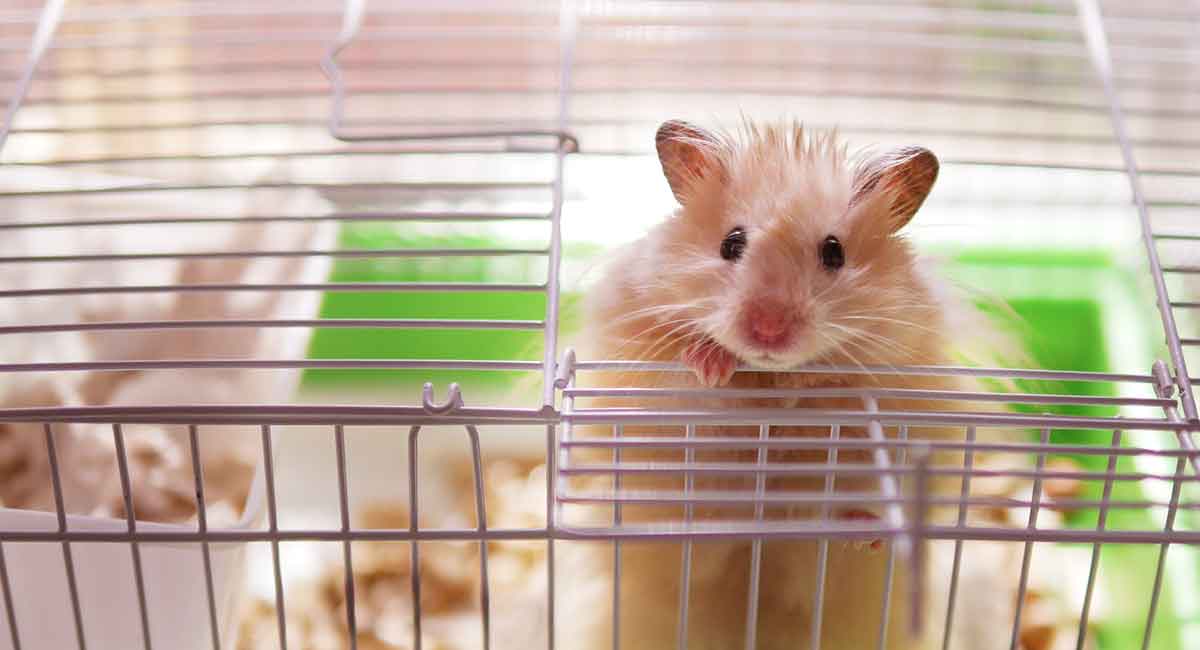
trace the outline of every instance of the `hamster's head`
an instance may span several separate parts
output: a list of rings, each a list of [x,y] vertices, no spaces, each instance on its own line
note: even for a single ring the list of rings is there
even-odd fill
[[[940,312],[918,274],[916,255],[898,231],[910,221],[931,189],[940,168],[936,156],[922,147],[907,147],[850,157],[832,134],[810,134],[798,125],[760,127],[748,124],[738,133],[717,135],[683,122],[669,121],[659,128],[656,142],[663,171],[682,208],[661,227],[657,286],[664,292],[656,301],[681,306],[672,317],[691,324],[688,336],[711,339],[750,365],[782,369],[812,362],[890,364],[920,362],[921,340],[936,332]]]

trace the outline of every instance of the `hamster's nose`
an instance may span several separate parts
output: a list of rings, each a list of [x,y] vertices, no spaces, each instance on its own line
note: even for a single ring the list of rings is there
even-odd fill
[[[753,343],[760,346],[769,348],[782,346],[788,342],[795,320],[790,309],[783,305],[772,301],[759,301],[749,304],[745,312],[744,330],[747,337]]]

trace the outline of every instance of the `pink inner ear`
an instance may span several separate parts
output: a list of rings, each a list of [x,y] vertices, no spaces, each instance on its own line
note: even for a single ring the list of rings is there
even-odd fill
[[[896,231],[908,222],[923,203],[937,177],[938,171],[938,161],[932,153],[919,147],[905,147],[882,154],[868,161],[857,169],[850,206],[852,207],[876,195],[889,202],[888,212],[891,218],[891,230]]]
[[[662,124],[656,134],[656,144],[662,165],[674,192],[678,195],[684,190],[688,179],[706,178],[711,174],[714,161],[704,154],[705,145],[712,145],[717,141],[713,135],[700,128],[680,120],[672,120]]]
[[[704,153],[697,147],[688,143],[681,143],[677,145],[679,152],[679,159],[681,164],[686,168],[689,173],[697,178],[703,178],[708,165]]]
[[[873,164],[859,168],[853,181],[852,193],[848,206],[853,207],[865,201],[874,191],[880,185],[881,175],[881,170]]]

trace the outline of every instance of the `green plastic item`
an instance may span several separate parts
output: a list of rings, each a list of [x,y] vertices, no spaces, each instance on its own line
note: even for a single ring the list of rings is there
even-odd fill
[[[1138,288],[1136,277],[1105,255],[1088,251],[1059,253],[1015,253],[997,250],[978,250],[959,253],[949,268],[954,279],[999,295],[1023,319],[1024,346],[1038,368],[1100,372],[1147,372],[1154,358],[1162,356],[1158,324],[1145,318],[1154,316],[1154,306]],[[1098,649],[1113,650],[1141,647],[1159,553],[1158,546],[1109,544],[1102,547],[1096,590],[1109,604],[1102,616],[1092,615],[1091,627]],[[1149,647],[1155,650],[1183,650],[1190,648],[1184,627],[1200,624],[1200,616],[1180,617],[1177,605],[1195,607],[1194,601],[1172,588],[1200,584],[1197,549],[1176,546],[1168,553],[1168,578],[1161,595]],[[1051,381],[1017,382],[1022,391],[1114,396],[1120,387],[1116,384]],[[1107,529],[1162,529],[1163,521],[1146,510],[1112,509],[1107,516]],[[1014,411],[1102,417],[1123,415],[1116,406],[1016,405]],[[1051,430],[1051,443],[1109,446],[1113,431]],[[1173,461],[1149,463],[1124,456],[1117,462],[1117,472],[1151,472],[1170,475],[1175,469]],[[1114,483],[1113,501],[1140,501],[1151,497],[1140,487],[1125,481]],[[1069,527],[1095,530],[1098,519],[1097,508],[1069,513],[1064,520]],[[1105,471],[1108,459],[1101,456],[1066,455],[1085,471]],[[1100,500],[1103,486],[1090,481],[1080,500]],[[1090,560],[1091,544],[1068,545]],[[1167,442],[1139,433],[1139,445]],[[1123,434],[1122,446],[1131,446],[1130,434]],[[1141,396],[1153,396],[1148,385]],[[1036,441],[1039,432],[1029,432]]]

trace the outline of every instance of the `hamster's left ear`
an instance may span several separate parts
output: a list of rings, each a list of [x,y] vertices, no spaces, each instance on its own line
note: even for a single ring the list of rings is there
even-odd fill
[[[895,232],[909,222],[924,202],[938,176],[939,162],[936,156],[926,148],[914,146],[896,148],[864,160],[856,167],[850,208],[867,200],[879,200],[888,212],[888,227],[890,232]]]
[[[686,205],[696,183],[702,179],[721,173],[720,166],[714,153],[718,146],[718,139],[708,131],[681,120],[671,120],[661,124],[656,134],[656,148],[664,174],[674,195],[681,205]]]

